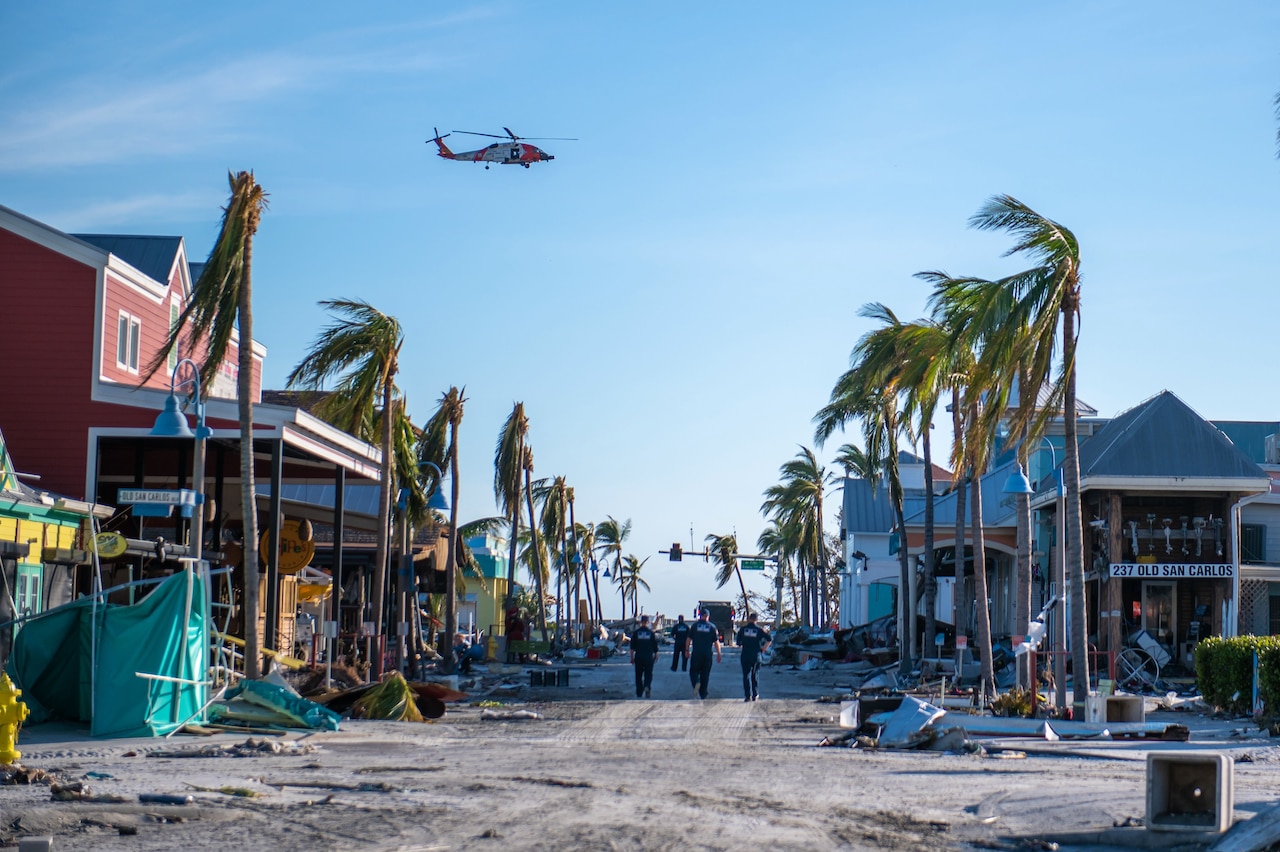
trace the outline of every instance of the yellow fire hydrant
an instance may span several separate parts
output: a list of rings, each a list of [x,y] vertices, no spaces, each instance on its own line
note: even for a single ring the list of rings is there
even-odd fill
[[[22,756],[16,748],[17,734],[22,722],[27,718],[29,712],[26,704],[17,700],[23,692],[16,688],[7,674],[0,674],[0,765],[12,765]]]

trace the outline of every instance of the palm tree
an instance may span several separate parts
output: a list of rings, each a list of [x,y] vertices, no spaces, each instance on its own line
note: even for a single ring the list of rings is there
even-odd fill
[[[494,456],[494,495],[508,522],[510,535],[506,602],[503,609],[511,608],[515,593],[515,572],[517,557],[517,539],[519,534],[521,491],[523,476],[523,455],[528,423],[522,402],[516,402],[499,435]]]
[[[613,569],[613,577],[619,577],[622,569],[622,557],[623,544],[630,535],[632,528],[632,523],[630,519],[620,522],[609,514],[604,522],[597,525],[596,530],[597,551],[601,553],[602,558],[606,558],[610,554],[614,556]],[[597,599],[599,603],[599,591],[597,586]],[[603,621],[603,612],[601,603],[601,618]]]
[[[775,517],[768,520],[766,526],[758,536],[757,545],[763,555],[774,557],[776,568],[775,587],[777,591],[777,620],[775,626],[780,626],[783,612],[781,593],[787,580],[791,580],[792,605],[794,610],[798,612],[795,582],[790,567],[790,559],[794,552],[794,545],[787,532],[779,523],[778,519]]]
[[[191,298],[144,377],[148,379],[166,363],[190,322],[189,351],[194,352],[197,341],[207,341],[206,360],[200,368],[201,385],[210,388],[226,356],[232,339],[238,330],[237,398],[240,432],[241,501],[243,518],[243,553],[245,573],[244,606],[246,676],[253,680],[261,675],[262,653],[257,629],[260,613],[258,553],[258,531],[255,494],[252,401],[253,354],[252,273],[253,241],[267,205],[267,193],[258,185],[251,170],[228,175],[231,195],[224,210],[220,230],[200,277],[193,286]]]
[[[464,412],[465,398],[465,387],[461,391],[455,385],[442,395],[438,408],[424,428],[419,447],[420,457],[427,461],[441,458],[447,461],[451,483],[449,534],[456,539],[458,535],[459,462],[458,455],[458,432]],[[446,641],[451,642],[456,629],[456,614],[457,590],[455,573],[456,557],[456,544],[448,548],[444,620]],[[447,673],[452,671],[452,657],[447,653],[443,655]],[[446,444],[444,437],[447,433],[447,449],[440,451]]]
[[[337,379],[336,391],[322,402],[319,410],[322,417],[347,421],[346,429],[371,421],[376,409],[382,410],[381,431],[382,474],[379,480],[379,499],[374,578],[374,619],[376,633],[383,634],[389,550],[391,495],[395,470],[393,439],[395,418],[385,415],[393,410],[398,391],[395,382],[399,367],[398,360],[404,337],[400,323],[362,300],[321,300],[320,305],[338,318],[319,333],[307,353],[287,378],[287,387],[320,391],[331,380]],[[357,436],[369,438],[358,430]],[[379,664],[374,672],[382,672]]]
[[[836,480],[835,473],[829,474],[824,466],[819,464],[812,450],[802,446],[797,456],[780,466],[780,482],[765,491],[766,500],[760,509],[764,514],[775,513],[787,524],[796,525],[797,544],[805,556],[804,561],[815,569],[815,580],[813,589],[815,612],[821,615],[815,618],[815,624],[826,624],[830,617],[828,582],[830,563],[823,522],[825,489]]]
[[[1076,415],[1076,376],[1077,324],[1081,305],[1079,241],[1071,231],[1007,195],[992,197],[969,221],[975,229],[1009,232],[1016,243],[1004,256],[1026,253],[1036,265],[997,281],[1012,302],[1010,327],[1018,330],[1017,338],[1007,348],[1023,359],[1027,374],[1037,380],[1051,376],[1061,332],[1061,360],[1057,379],[1052,383],[1049,402],[1039,416],[1034,414],[1036,393],[1022,393],[1019,407],[1010,425],[1014,432],[1034,417],[1047,418],[1059,404],[1063,416],[1065,443],[1062,470],[1064,490],[1066,569],[1070,594],[1074,701],[1077,711],[1081,711],[1089,686],[1079,462]]]
[[[525,486],[524,491],[529,522],[528,526],[534,562],[534,574],[537,598],[539,603],[538,614],[538,624],[543,642],[547,641],[547,630],[546,617],[547,597],[545,586],[549,579],[547,567],[547,563],[544,559],[538,535],[538,526],[535,518],[534,489],[531,479],[534,468],[534,459],[532,449],[526,445],[523,451],[523,465]]]
[[[640,577],[640,571],[649,558],[639,561],[635,555],[628,555],[623,562],[623,568],[619,575],[618,580],[622,587],[624,598],[624,607],[623,616],[625,620],[625,599],[629,594],[632,605],[632,620],[638,616],[638,591],[641,587],[646,591],[651,591],[648,583]]]
[[[704,541],[708,545],[713,563],[717,565],[716,582],[716,588],[722,588],[732,578],[736,576],[744,599],[748,599],[747,591],[739,568],[737,555],[739,551],[735,535],[726,535],[712,534],[705,537]]]
[[[851,368],[839,378],[831,393],[830,402],[815,415],[815,438],[820,446],[837,429],[854,420],[861,421],[866,457],[878,459],[886,481],[900,539],[898,554],[900,569],[899,612],[900,673],[908,673],[916,652],[916,636],[913,599],[911,588],[914,575],[908,561],[902,487],[898,464],[898,438],[905,430],[906,420],[899,408],[899,396],[905,392],[904,373],[903,325],[890,309],[874,302],[859,310],[861,316],[882,321],[881,327],[865,334],[856,345],[850,357]]]

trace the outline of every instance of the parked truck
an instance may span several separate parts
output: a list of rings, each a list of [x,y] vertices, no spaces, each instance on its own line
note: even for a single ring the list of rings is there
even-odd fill
[[[734,623],[735,609],[729,601],[698,601],[698,613],[705,609],[709,614],[709,621],[717,627],[722,643],[729,645],[733,643],[735,634]]]

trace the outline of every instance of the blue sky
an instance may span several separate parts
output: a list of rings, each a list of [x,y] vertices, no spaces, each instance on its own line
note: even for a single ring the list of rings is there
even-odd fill
[[[539,476],[564,475],[577,492],[578,520],[633,519],[632,553],[649,557],[647,611],[689,612],[696,598],[723,596],[700,561],[669,564],[657,550],[733,530],[750,547],[764,524],[757,509],[780,464],[813,441],[812,421],[868,323],[856,314],[865,302],[882,301],[907,320],[923,314],[928,290],[911,276],[922,269],[991,277],[1013,269],[1006,237],[969,231],[966,220],[991,194],[1008,193],[1073,229],[1082,243],[1084,286],[1079,395],[1108,417],[1168,388],[1207,418],[1280,420],[1280,403],[1269,393],[1280,177],[1272,99],[1280,87],[1280,7],[1264,2],[1011,3],[535,3],[83,4],[55,0],[0,8],[0,203],[64,230],[185,236],[192,259],[204,259],[217,229],[228,170],[252,169],[272,198],[255,246],[255,334],[268,347],[267,386],[279,387],[327,320],[316,300],[359,297],[400,318],[407,331],[402,382],[414,418],[424,421],[447,386],[465,384],[469,400],[461,436],[463,517],[493,514],[491,453],[513,401],[525,401]],[[579,138],[540,144],[558,159],[526,169],[445,162],[426,143],[434,128]]]

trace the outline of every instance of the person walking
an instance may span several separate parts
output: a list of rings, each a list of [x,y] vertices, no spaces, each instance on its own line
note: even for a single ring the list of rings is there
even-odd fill
[[[689,658],[688,649],[688,644],[690,625],[686,623],[683,614],[679,614],[677,624],[672,627],[672,638],[675,645],[671,665],[671,671],[676,672],[678,662],[682,669],[687,671]]]
[[[718,629],[709,622],[709,611],[704,608],[698,612],[698,620],[690,627],[689,640],[690,645],[689,664],[689,674],[694,697],[706,700],[708,693],[709,678],[712,666],[712,651],[718,664],[722,659],[721,644]]]
[[[741,664],[743,676],[744,702],[757,701],[759,696],[758,673],[760,666],[760,654],[770,647],[772,639],[767,630],[757,624],[757,614],[753,611],[747,615],[747,623],[738,631],[736,641],[741,649]]]
[[[633,633],[630,643],[630,660],[635,669],[636,697],[650,698],[654,664],[658,654],[658,644],[656,634],[649,625],[649,615],[641,615],[639,625]]]

